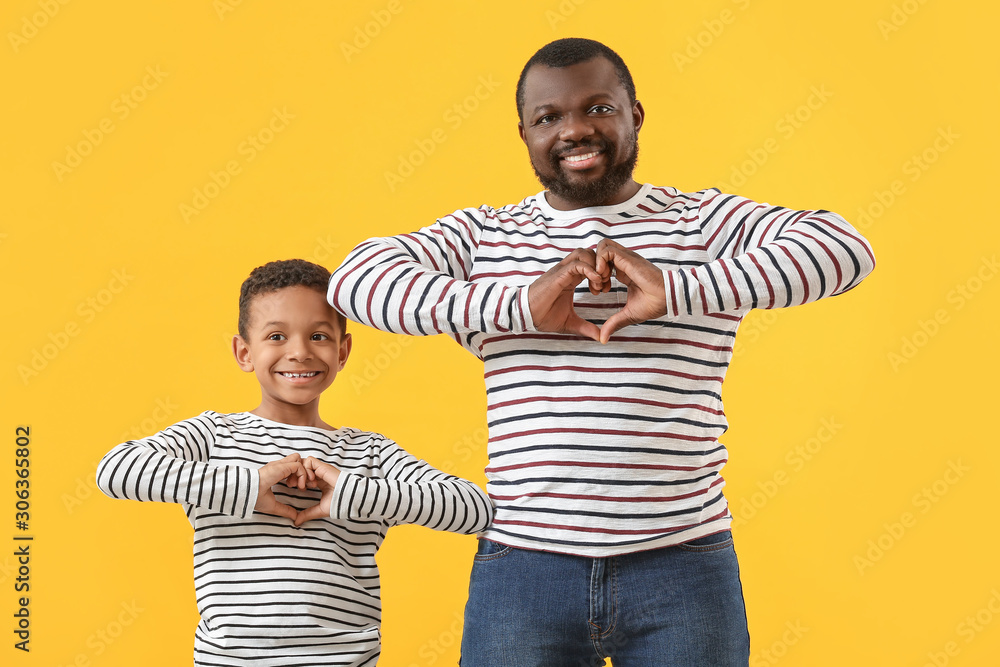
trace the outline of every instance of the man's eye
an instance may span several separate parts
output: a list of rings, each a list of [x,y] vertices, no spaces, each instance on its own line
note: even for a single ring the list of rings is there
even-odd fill
[[[606,105],[600,104],[602,105],[596,105],[591,107],[590,111],[594,113],[608,113],[613,111],[612,107]]]
[[[555,114],[547,114],[547,115],[540,117],[536,122],[537,125],[552,123],[556,118]]]
[[[286,337],[282,334],[278,333],[273,333],[268,336],[268,340],[277,341],[284,340],[285,338]]]

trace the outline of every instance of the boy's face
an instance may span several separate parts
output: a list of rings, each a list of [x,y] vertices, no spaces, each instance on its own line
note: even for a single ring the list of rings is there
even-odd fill
[[[255,373],[262,390],[262,403],[257,413],[272,420],[293,423],[318,417],[318,404],[321,393],[331,385],[338,372],[344,367],[351,348],[351,334],[342,334],[334,311],[321,292],[307,287],[295,286],[254,297],[250,307],[250,321],[246,340],[234,336],[234,353],[238,363],[244,371]]]

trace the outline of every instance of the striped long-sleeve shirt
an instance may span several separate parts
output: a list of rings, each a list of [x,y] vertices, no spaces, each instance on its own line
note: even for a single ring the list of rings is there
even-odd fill
[[[484,493],[470,482],[440,472],[381,435],[344,427],[335,431],[277,423],[248,413],[227,414],[206,412],[147,438],[118,445],[103,458],[97,470],[97,486],[111,498],[182,503],[194,530],[194,583],[201,620],[195,632],[195,665],[320,665],[374,665],[379,655],[381,609],[379,575],[374,556],[391,525],[411,523],[467,534],[484,530],[492,518],[492,505]],[[253,512],[258,497],[259,467],[293,453],[315,457],[341,469],[328,519],[309,521],[297,529],[290,519]],[[299,510],[319,503],[320,490],[291,488],[280,484],[272,488],[278,500]]]
[[[720,473],[729,455],[718,439],[728,429],[720,394],[739,322],[750,309],[787,307],[842,293],[856,286],[875,266],[870,244],[840,216],[826,211],[796,211],[710,190],[690,194],[646,184],[627,203],[562,212],[548,206],[543,193],[507,207],[459,210],[414,233],[362,242],[333,274],[328,294],[331,304],[353,320],[387,331],[408,334],[446,333],[484,360],[489,432],[487,489],[496,506],[494,521],[484,537],[513,546],[589,556],[607,556],[672,545],[723,530],[731,524]],[[532,325],[526,287],[577,247],[592,247],[607,237],[643,256],[664,272],[666,315],[621,330],[605,345],[581,337],[540,332]],[[599,325],[625,303],[624,285],[615,284],[610,292],[592,296],[584,284],[576,289],[573,302],[580,316]]]

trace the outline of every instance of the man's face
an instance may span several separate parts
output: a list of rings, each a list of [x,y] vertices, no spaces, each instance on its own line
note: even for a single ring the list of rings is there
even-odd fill
[[[548,203],[556,209],[567,210],[591,206],[613,205],[626,201],[639,189],[632,176],[637,159],[637,133],[643,121],[643,109],[638,101],[631,104],[611,62],[601,56],[564,68],[533,66],[525,75],[523,119],[519,126],[520,135],[527,147],[532,165],[541,183],[548,191]]]

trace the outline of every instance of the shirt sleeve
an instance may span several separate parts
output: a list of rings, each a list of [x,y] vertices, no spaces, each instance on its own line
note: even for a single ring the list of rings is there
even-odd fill
[[[493,504],[485,493],[470,481],[447,474],[414,457],[390,440],[383,440],[379,445],[380,466],[383,478],[368,477],[354,473],[342,472],[338,479],[331,505],[331,518],[356,519],[380,519],[389,525],[416,524],[436,529],[466,534],[482,532],[489,526],[493,515]]]
[[[839,215],[825,210],[795,210],[758,203],[742,197],[722,194],[713,189],[705,191],[698,213],[706,249],[713,260],[696,267],[664,271],[668,316],[712,314],[752,308],[779,308],[802,304],[842,293],[856,286],[873,270],[875,263],[873,252],[867,240]]]
[[[494,213],[489,207],[459,210],[416,232],[393,237],[373,238],[359,244],[332,274],[327,297],[331,305],[350,319],[384,331],[414,335],[451,334],[457,337],[461,332],[516,333],[532,330],[526,287],[518,287],[494,281],[471,281],[472,265],[484,227]]]
[[[217,427],[209,412],[180,422],[150,437],[126,442],[115,447],[104,456],[97,468],[96,481],[101,491],[109,497],[142,501],[169,502],[201,507],[227,515],[246,518],[252,515],[258,492],[259,480],[258,471],[241,466],[221,465],[209,462]]]

